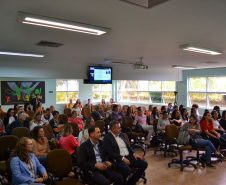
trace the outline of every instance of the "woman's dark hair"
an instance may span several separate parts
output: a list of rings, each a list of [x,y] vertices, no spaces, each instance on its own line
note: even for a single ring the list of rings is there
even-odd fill
[[[178,105],[174,105],[173,108],[174,110],[178,108]]]
[[[193,107],[191,109],[191,114],[196,114],[195,111],[197,108]]]
[[[194,108],[198,109],[199,108],[198,104],[194,104],[193,103],[192,108]]]
[[[171,117],[171,119],[178,119],[180,117],[176,117],[176,113],[179,111],[175,109],[176,110],[173,110]]]
[[[211,113],[213,119],[216,120],[218,119],[218,115],[216,119],[214,119],[214,116],[213,116],[216,111],[217,115],[219,113],[215,110],[214,109]]]
[[[26,109],[27,106],[29,106],[28,110],[30,110],[30,104],[29,103],[25,103],[24,106],[24,111],[28,111]]]
[[[208,113],[211,113],[209,112],[204,112],[202,119],[201,118],[200,123],[207,118],[204,117],[206,117]]]
[[[26,147],[28,143],[27,144],[27,140],[30,138],[26,137],[22,137],[17,143],[14,151],[12,155],[12,157],[19,157],[19,159],[27,164],[28,164],[29,160],[29,153]]]
[[[118,105],[116,104],[114,104],[112,110],[113,112],[117,106],[118,108]]]
[[[195,119],[196,122],[195,123],[197,126],[197,116],[195,114],[191,114],[190,117],[191,118]]]
[[[129,110],[133,111],[132,110],[131,106],[130,108],[129,106],[127,109],[127,114],[129,114]]]
[[[9,115],[12,110],[14,111],[14,110],[13,108],[9,108],[6,115],[7,117],[11,116]],[[15,116],[15,112],[14,112],[14,116]]]
[[[179,107],[179,111],[181,112],[181,111],[184,107],[184,105],[182,103]]]
[[[154,120],[157,115],[158,119],[160,117],[158,112],[156,111],[158,110],[157,107],[154,107],[152,113]]]
[[[181,116],[183,120],[188,120],[188,118],[187,114],[185,115],[183,115],[186,110],[187,112],[187,109],[183,108],[182,108],[180,112],[181,112]],[[197,119],[197,118],[196,117],[196,119]]]
[[[19,109],[15,107],[19,106],[20,105],[16,104],[14,106],[14,110],[17,111]]]
[[[163,111],[162,114],[163,115],[167,113],[168,115],[168,112],[167,111]]]
[[[220,112],[220,107],[218,106],[214,106],[213,110],[216,110],[218,113],[218,109]]]
[[[151,106],[153,110],[153,105],[149,105],[149,109],[147,110],[150,110]]]
[[[225,109],[222,113],[222,119],[226,119],[226,112]]]
[[[53,111],[52,115],[55,116],[57,114],[59,114],[59,112],[57,111]]]
[[[163,110],[166,109],[166,106],[162,106],[161,108],[161,112],[165,111]]]
[[[81,103],[80,99],[77,99],[76,102],[77,104],[81,104]],[[79,102],[78,103],[78,101],[79,101]]]
[[[77,101],[73,106],[74,109],[76,105],[78,105]]]
[[[204,113],[206,112],[210,112],[207,108],[206,110],[205,108]]]
[[[34,126],[33,133],[33,139],[37,142],[43,145],[44,143],[44,138],[41,138],[41,141],[43,142],[39,142],[38,139],[38,134],[40,129],[44,127],[40,126],[36,126],[35,128]]]
[[[40,102],[39,101],[37,107],[40,107],[40,104],[43,104]]]
[[[93,117],[90,117],[86,119],[86,123],[85,124],[84,129],[86,129],[90,128],[90,123],[93,118],[94,121]]]
[[[72,111],[71,115],[72,113],[72,116],[75,112],[78,113],[77,111]]]

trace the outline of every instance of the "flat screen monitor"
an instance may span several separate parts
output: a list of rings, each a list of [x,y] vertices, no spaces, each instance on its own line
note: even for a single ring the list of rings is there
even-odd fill
[[[89,82],[95,84],[111,84],[112,82],[112,68],[110,67],[103,67],[89,66]]]

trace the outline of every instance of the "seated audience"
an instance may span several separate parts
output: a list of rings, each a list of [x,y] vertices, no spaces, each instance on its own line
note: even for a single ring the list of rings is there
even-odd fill
[[[68,105],[67,103],[66,108],[72,108],[74,105],[73,101],[74,100],[70,99]]]
[[[179,108],[180,113],[182,109],[185,108],[183,104],[182,103],[179,107]]]
[[[116,185],[121,185],[123,184],[123,180],[122,176],[118,173],[111,169],[112,164],[108,161],[107,157],[103,148],[103,141],[101,140],[101,136],[100,129],[97,127],[92,127],[88,130],[90,138],[90,139],[85,142],[80,146],[79,153],[79,166],[82,170],[84,168],[89,170],[93,172],[93,179],[96,184],[101,185],[108,185],[109,183],[108,179],[109,179]]]
[[[146,116],[150,116],[152,113],[153,109],[153,105],[149,105],[149,108],[146,112]]]
[[[19,106],[18,108],[18,112],[23,111],[24,111],[24,107],[23,106]]]
[[[61,137],[63,132],[64,124],[62,120],[60,119],[59,118],[59,112],[57,111],[53,111],[53,120],[52,118],[49,122],[50,127],[51,126],[53,130],[55,135],[59,134],[57,135],[60,137]]]
[[[111,132],[108,133],[104,138],[104,150],[106,153],[106,155],[116,160],[116,168],[120,171],[122,175],[124,180],[124,184],[130,184],[135,185],[137,182],[141,177],[148,166],[148,164],[146,161],[142,160],[142,157],[135,153],[135,152],[130,146],[125,137],[123,133],[121,133],[121,127],[120,123],[116,120],[114,120],[110,122],[110,126]],[[130,171],[130,167],[134,167],[138,169],[129,177],[131,173]]]
[[[173,108],[173,110],[178,110],[179,112],[179,106],[178,105],[174,105]]]
[[[47,163],[47,155],[50,150],[48,140],[45,136],[44,138],[44,131],[42,127],[40,126],[36,126],[33,130],[33,137],[32,141],[33,145],[33,152],[38,159],[41,164],[46,167]]]
[[[19,113],[18,111],[18,119],[14,121],[10,124],[9,129],[7,131],[7,135],[11,135],[11,133],[14,128],[21,127],[25,127],[29,129],[30,131],[29,126],[29,122],[30,121],[26,120],[27,115],[24,111],[20,111]]]
[[[38,104],[38,102],[41,102],[40,95],[41,94],[37,94],[35,95],[36,97],[32,99],[31,99],[30,103],[33,107],[33,111],[36,112]]]
[[[150,139],[154,132],[153,127],[152,125],[148,125],[147,123],[147,119],[145,114],[144,116],[142,109],[138,109],[138,114],[135,118],[135,123],[136,123],[142,126],[143,130],[148,132],[148,134],[146,138],[146,142],[145,140],[144,144],[149,145],[150,145]]]
[[[72,112],[75,111],[78,113],[79,116],[81,113],[81,109],[79,108],[77,103],[76,102],[72,108],[71,107]]]
[[[180,112],[181,113],[182,125],[183,125],[187,122],[189,121],[187,109],[183,108],[182,108]]]
[[[64,128],[62,136],[58,142],[58,143],[60,147],[60,148],[68,150],[69,154],[70,153],[72,160],[73,163],[76,163],[76,147],[80,145],[79,144],[78,142],[72,134],[73,133],[73,129],[72,129],[71,125],[66,125]]]
[[[220,107],[218,106],[214,106],[213,110],[217,110],[216,111],[218,115],[218,119],[221,119]]]
[[[42,112],[46,109],[43,107],[42,108],[42,103],[40,102],[38,102],[36,110],[36,112],[38,112],[42,114],[44,113]]]
[[[93,126],[95,125],[94,119],[91,117],[87,119],[84,127],[82,131],[80,131],[78,138],[78,140],[80,143],[81,144],[89,139],[88,129]]]
[[[135,117],[132,110],[132,107],[128,107],[127,110],[127,112],[125,116],[127,117],[131,117],[134,121],[135,119]]]
[[[95,109],[92,113],[92,118],[93,116],[94,121],[101,120],[105,120],[105,118],[103,114],[102,115],[102,111],[100,111],[100,107],[101,106],[97,105],[96,104]]]
[[[102,105],[106,108],[107,106],[105,100],[106,99],[102,99],[101,103],[99,104]]]
[[[165,111],[162,112],[162,117],[158,119],[157,128],[157,134],[161,136],[165,136],[165,129],[166,125],[169,125],[170,123],[169,119],[168,118],[168,113]]]
[[[20,105],[16,104],[15,103],[14,108],[15,116],[17,114],[19,106]]]
[[[113,98],[110,98],[109,104],[112,104],[110,105],[117,103],[115,102],[114,102]]]
[[[15,116],[15,112],[13,108],[9,108],[7,112],[6,117],[5,117],[3,122],[5,126],[5,129],[9,123],[10,124],[16,120],[17,120],[17,117]]]
[[[169,116],[173,111],[172,104],[172,103],[168,103],[168,107],[167,110]]]
[[[152,113],[150,117],[150,124],[153,124],[153,122],[155,119],[159,119],[160,117],[159,112],[157,107],[154,107]]]
[[[40,184],[47,180],[48,176],[45,168],[41,165],[39,161],[36,157],[32,152],[33,144],[32,145],[32,140],[26,137],[22,137],[18,142],[12,155],[13,157],[10,163],[11,173],[12,171],[12,184],[16,185],[23,184],[39,183]],[[42,176],[38,179],[37,172]]]
[[[166,106],[162,106],[161,108],[160,117],[162,116],[162,112],[164,111],[168,111],[167,110]]]
[[[219,133],[220,133],[221,136],[226,139],[226,136],[225,131],[221,126],[218,120],[218,114],[216,110],[213,110],[211,113],[213,124],[214,130]]]
[[[50,114],[51,110],[50,108],[47,108],[45,113],[46,114],[42,115],[41,119],[44,123],[44,125],[49,123],[49,122],[53,117],[52,113],[51,112]]]
[[[68,119],[68,122],[76,123],[81,131],[82,128],[83,130],[83,125],[84,125],[82,120],[79,116],[78,118],[78,112],[77,111],[73,111],[72,113],[72,117]]]
[[[55,108],[52,104],[50,107],[50,111],[51,115],[55,110]]]
[[[31,111],[30,104],[29,103],[25,103],[24,106],[24,111],[26,112],[27,111]]]
[[[33,118],[33,120],[31,120],[29,124],[30,126],[30,131],[34,129],[34,127],[39,126],[45,125],[43,124],[45,123],[41,120],[42,114],[40,112],[36,112]]]
[[[192,108],[195,108],[197,110],[196,115],[200,116],[200,115],[198,111],[199,105],[198,104],[194,104],[193,103]],[[197,118],[198,122],[200,121],[198,120]],[[192,113],[191,112],[191,114],[192,114]]]
[[[88,103],[84,105],[86,106],[84,107],[90,107],[91,109],[92,105],[91,101],[92,100],[88,99]]]
[[[213,121],[211,117],[211,114],[209,112],[205,112],[203,116],[201,122],[200,120],[200,125],[203,133],[206,134],[207,138],[211,141],[219,153],[221,147],[221,149],[226,147],[226,141],[222,136],[221,138],[220,134],[215,131],[213,125]]]
[[[222,114],[222,118],[220,120],[220,124],[223,129],[226,130],[226,111],[223,111]]]
[[[82,103],[81,103],[80,99],[77,99],[76,103],[77,103],[79,108],[82,109],[83,107]]]
[[[1,119],[0,120],[0,136],[1,136],[6,133],[5,128],[5,126]]]
[[[190,138],[194,141],[193,142],[189,144],[192,144],[194,148],[195,147],[201,147],[205,149],[206,165],[208,167],[214,168],[216,167],[212,164],[211,163],[211,153],[212,151],[215,155],[217,157],[224,160],[225,159],[221,154],[217,152],[216,148],[214,146],[211,141],[207,140],[204,140],[197,134],[201,133],[201,129],[199,123],[198,124],[196,115],[192,114],[190,117],[190,118],[189,122],[185,123],[182,128],[182,130],[188,130],[190,134]]]
[[[116,120],[114,119],[118,120],[118,122],[122,125],[123,118],[124,116],[121,111],[120,112],[117,104],[114,104],[112,109],[111,120]]]
[[[200,116],[198,115],[197,108],[193,107],[194,108],[191,108],[190,114],[192,114],[196,115],[198,123],[200,120]]]
[[[182,126],[182,119],[181,121],[179,110],[175,109],[172,113],[170,120],[170,123],[176,125],[176,126],[179,130]]]

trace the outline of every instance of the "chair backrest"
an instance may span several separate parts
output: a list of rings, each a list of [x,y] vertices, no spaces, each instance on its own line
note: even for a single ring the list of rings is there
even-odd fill
[[[104,121],[102,120],[98,120],[96,121],[95,122],[95,126],[99,127],[101,133],[103,133],[104,129]]]
[[[6,151],[7,149],[12,150],[14,150],[17,143],[19,139],[17,139],[19,138],[13,135],[8,135],[10,136],[4,136],[0,137],[0,161],[5,160],[6,160],[8,156],[7,157]]]
[[[59,119],[61,119],[65,125],[68,121],[68,116],[65,114],[59,114]]]
[[[5,118],[7,114],[6,112],[2,112],[0,115],[0,119],[3,121]]]
[[[14,128],[12,131],[12,135],[17,136],[19,139],[23,137],[27,137],[30,138],[30,130],[28,128],[24,127],[16,127],[18,128]]]
[[[72,112],[70,108],[65,108],[64,110],[64,114],[65,114],[69,117],[71,117],[71,114]]]
[[[179,131],[177,127],[173,124],[169,125],[166,125],[165,129],[166,137],[169,138],[177,138],[179,134]]]
[[[77,123],[69,122],[67,124],[71,125],[72,129],[73,129],[73,133],[71,134],[75,137],[78,137],[80,131]]]
[[[61,148],[60,147],[55,138],[51,138],[51,146],[52,150],[57,149]]]
[[[124,134],[125,138],[126,138],[128,143],[130,144],[130,141],[128,136],[125,132]]]
[[[67,175],[72,169],[72,161],[70,153],[67,150],[63,149],[54,149],[56,150],[51,150],[47,155],[47,171],[51,173],[56,177],[62,178],[67,176]]]
[[[26,115],[27,114],[31,117],[33,118],[35,114],[34,111],[26,111]]]
[[[126,110],[127,112],[127,110],[129,106],[130,105],[123,105],[122,110]]]
[[[153,122],[153,127],[155,134],[157,131],[157,129],[158,119],[155,119]]]
[[[84,109],[83,112],[83,118],[86,119],[90,117],[91,117],[92,113],[90,109]]]
[[[127,116],[123,118],[123,127],[130,127],[133,122],[133,119],[131,117]]]
[[[28,120],[29,122],[34,119],[32,118],[34,117],[29,116],[25,118],[27,119],[25,120]]]
[[[7,161],[6,166],[6,170],[8,183],[9,182],[13,181],[12,180],[12,172],[10,167],[10,163],[12,159],[12,157],[10,157]]]
[[[53,138],[54,133],[52,127],[48,124],[45,125],[41,127],[43,127],[45,137],[49,140],[51,140],[51,138]]]

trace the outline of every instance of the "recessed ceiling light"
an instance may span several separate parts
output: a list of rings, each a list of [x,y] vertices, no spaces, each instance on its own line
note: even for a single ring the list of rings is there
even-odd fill
[[[18,12],[18,21],[26,24],[30,24],[34,25],[47,27],[52,28],[61,29],[65,30],[78,32],[96,35],[100,35],[108,33],[110,33],[112,29],[100,27],[98,26],[90,25],[82,23],[69,21],[67,20],[63,20],[55,18],[48,17],[39,15],[31,14],[22,12]]]
[[[10,51],[6,51],[0,50],[0,55],[10,55],[19,56],[34,57],[44,57],[44,54],[38,54],[23,52]]]
[[[186,66],[176,65],[172,65],[172,68],[183,69],[196,69],[196,67],[192,66]]]
[[[184,50],[196,52],[206,54],[214,55],[218,55],[223,53],[224,52],[220,50],[216,50],[202,47],[195,46],[193,45],[186,44],[184,45],[180,45],[179,48]]]

